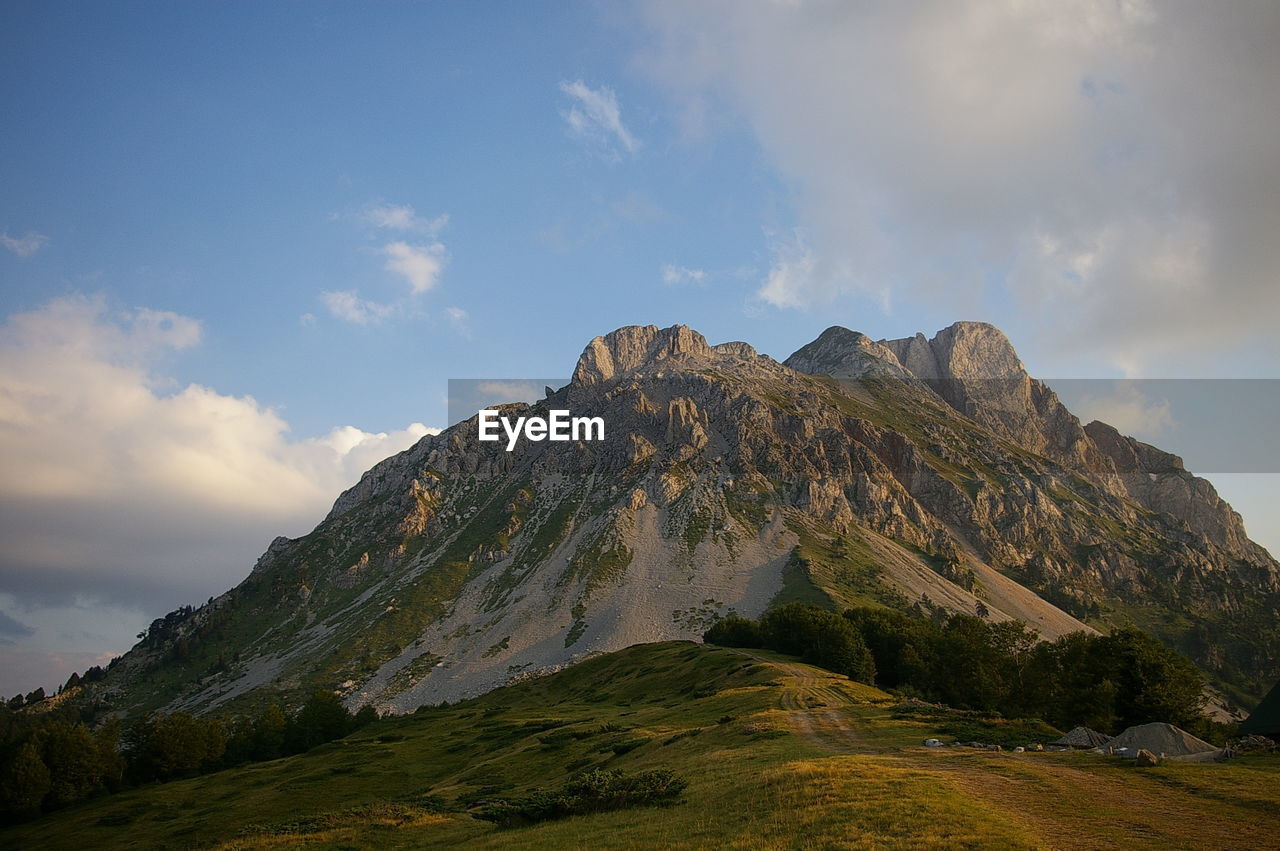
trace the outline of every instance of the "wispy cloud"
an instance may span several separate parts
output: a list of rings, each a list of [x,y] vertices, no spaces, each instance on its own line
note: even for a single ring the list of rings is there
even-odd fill
[[[661,269],[661,276],[663,283],[670,285],[685,284],[685,283],[700,284],[705,281],[707,274],[704,270],[684,267],[672,264],[665,264]]]
[[[559,89],[572,100],[572,105],[561,113],[573,135],[590,143],[600,145],[608,156],[618,158],[618,147],[629,154],[634,153],[641,147],[641,142],[627,128],[622,121],[619,103],[613,90],[604,86],[594,90],[581,80],[571,81],[560,81]]]
[[[34,232],[28,232],[20,237],[15,237],[4,231],[0,231],[0,245],[20,257],[29,257],[38,252],[50,240],[47,236]]]
[[[445,214],[429,217],[420,216],[411,205],[378,202],[367,205],[354,215],[356,219],[378,230],[367,235],[380,241],[388,235],[374,236],[379,231],[393,231],[400,237],[368,248],[369,252],[384,259],[383,268],[408,284],[408,296],[379,302],[362,298],[356,290],[323,291],[319,298],[333,317],[361,325],[377,324],[409,306],[408,298],[430,291],[436,287],[449,260],[449,252],[437,236],[449,224],[449,216]],[[312,324],[316,318],[308,312],[298,320],[304,325]],[[352,218],[348,215],[333,214],[336,219]]]
[[[449,216],[444,214],[431,218],[418,217],[413,207],[408,205],[376,204],[364,209],[363,218],[376,227],[400,231],[423,233],[433,238],[448,224]]]
[[[470,337],[469,316],[467,311],[456,306],[446,307],[444,312],[450,323],[457,332],[465,337]]]
[[[321,293],[320,299],[332,316],[359,325],[378,324],[394,312],[394,308],[390,305],[378,303],[361,298],[354,289],[346,291],[326,291]]]

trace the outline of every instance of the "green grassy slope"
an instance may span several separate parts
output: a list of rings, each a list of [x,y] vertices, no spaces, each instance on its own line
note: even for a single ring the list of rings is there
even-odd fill
[[[103,798],[0,833],[4,847],[346,847],[680,847],[1095,847],[1119,843],[1129,846],[1267,847],[1280,833],[1280,758],[1246,757],[1226,765],[1165,764],[1145,771],[1125,761],[1082,754],[995,753],[918,747],[923,738],[941,730],[936,719],[903,717],[888,694],[775,654],[671,642],[634,647],[592,659],[554,675],[524,682],[457,705],[375,723],[349,738],[297,756]],[[669,767],[690,782],[680,804],[582,816],[525,827],[501,829],[466,812],[479,798],[523,796],[535,788],[556,788],[576,772],[593,766],[635,771]]]

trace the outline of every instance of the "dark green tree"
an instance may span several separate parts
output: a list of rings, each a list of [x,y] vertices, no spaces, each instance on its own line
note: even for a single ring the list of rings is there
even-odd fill
[[[269,760],[283,756],[288,720],[280,703],[273,702],[267,706],[254,721],[252,727],[252,760]]]
[[[879,608],[860,608],[846,611],[844,616],[858,631],[874,658],[877,672],[877,683],[887,688],[897,689],[907,687],[916,694],[934,699],[931,672],[926,661],[936,655],[935,650],[940,638],[940,630],[932,621],[909,616],[905,613]]]
[[[312,693],[286,731],[286,751],[293,753],[303,752],[320,744],[340,738],[351,729],[351,717],[343,705],[340,697],[331,691],[319,689]]]
[[[766,646],[777,651],[799,656],[812,663],[846,675],[858,681],[870,683],[875,680],[875,663],[862,638],[847,620],[833,612],[798,603],[792,603],[770,610],[760,621],[760,631]]]
[[[108,769],[103,760],[103,755],[98,742],[83,723],[69,724],[59,720],[42,725],[35,735],[34,741],[43,761],[50,774],[51,788],[45,800],[46,809],[54,809],[69,805],[105,791]]]
[[[51,777],[48,767],[44,763],[34,742],[28,741],[21,746],[0,775],[0,805],[8,817],[18,819],[29,817],[39,813],[43,801],[52,788]]]
[[[756,648],[764,646],[759,626],[755,621],[735,615],[730,615],[716,622],[703,636],[703,642],[720,646]]]
[[[1108,678],[1116,684],[1116,715],[1123,726],[1159,721],[1164,721],[1185,727],[1197,725],[1201,719],[1205,684],[1203,675],[1187,658],[1165,647],[1142,631],[1130,628],[1117,631],[1101,639],[1101,655],[1108,660]]]
[[[163,715],[153,715],[140,720],[130,731],[127,753],[130,773],[136,781],[166,780],[194,775],[210,769],[219,763],[225,751],[226,741],[225,728],[221,721],[197,718],[186,712]]]

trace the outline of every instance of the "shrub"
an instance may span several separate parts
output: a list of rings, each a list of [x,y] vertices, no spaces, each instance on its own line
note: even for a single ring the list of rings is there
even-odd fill
[[[687,786],[687,782],[666,768],[629,775],[617,770],[595,770],[586,772],[572,779],[557,791],[537,790],[522,798],[493,800],[482,805],[475,813],[476,817],[494,822],[503,827],[511,827],[586,813],[604,812],[640,806],[669,804],[678,799]]]
[[[610,748],[615,755],[622,755],[630,752],[646,744],[649,740],[645,737],[636,737],[614,743]]]

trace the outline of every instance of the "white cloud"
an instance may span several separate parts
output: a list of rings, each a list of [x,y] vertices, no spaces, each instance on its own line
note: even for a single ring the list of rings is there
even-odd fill
[[[688,283],[699,284],[703,283],[706,277],[706,272],[701,269],[693,269],[672,264],[666,264],[661,267],[661,278],[664,283],[670,285]]]
[[[439,233],[449,222],[448,214],[442,214],[434,218],[426,219],[418,216],[410,205],[379,204],[368,207],[364,213],[364,218],[376,227],[402,231],[420,232],[432,237]]]
[[[805,305],[809,293],[816,284],[815,271],[818,266],[818,259],[807,245],[801,233],[797,231],[789,241],[772,240],[773,262],[765,280],[756,294],[761,300],[776,307],[799,307]]]
[[[809,308],[852,293],[875,300],[891,287],[895,302],[963,311],[974,305],[1006,303],[1025,335],[1077,353],[1082,344],[1139,368],[1177,356],[1194,365],[1188,334],[1208,344],[1263,340],[1280,316],[1280,239],[1280,135],[1274,129],[1280,109],[1280,51],[1274,50],[1280,3],[1241,3],[1224,10],[1211,4],[1100,0],[1060,3],[993,3],[971,0],[907,3],[758,3],[650,1],[645,8],[658,42],[643,64],[681,103],[698,107],[707,126],[735,126],[741,114],[795,195],[808,251],[797,251],[789,239],[773,246],[774,265],[758,294],[769,305]]]
[[[427,435],[439,433],[440,429],[430,428],[416,421],[403,429],[390,432],[369,433],[352,426],[336,427],[323,437],[302,441],[297,445],[306,453],[315,452],[319,457],[327,458],[330,452],[339,462],[342,480],[354,483],[368,469],[382,460],[408,447]]]
[[[383,246],[382,252],[387,259],[385,269],[403,277],[410,285],[412,293],[416,294],[428,291],[436,285],[447,259],[447,253],[444,246],[437,242],[426,246],[414,245],[401,241],[396,241]]]
[[[617,146],[628,153],[634,153],[641,147],[641,143],[624,125],[621,118],[621,110],[613,90],[604,86],[594,90],[580,80],[572,81],[561,81],[558,88],[572,100],[572,105],[561,113],[573,135],[590,143],[600,145],[604,151],[613,157],[617,157]]]
[[[10,236],[6,231],[0,231],[0,245],[20,257],[28,257],[38,252],[50,240],[47,236],[33,232],[28,232],[20,237]]]
[[[420,217],[410,205],[381,203],[368,205],[359,214],[359,218],[379,229],[418,235],[381,244],[375,251],[384,259],[383,269],[400,277],[409,287],[409,295],[414,296],[430,291],[437,285],[449,258],[447,248],[436,238],[449,221],[447,213],[431,218]],[[378,302],[361,298],[355,290],[322,292],[320,298],[332,316],[357,324],[368,325],[380,323],[405,306],[406,299],[398,299],[391,303]],[[307,324],[306,314],[301,321]]]
[[[450,221],[447,213],[431,218],[422,218],[410,205],[372,204],[361,210],[360,218],[378,228],[420,235],[426,242],[411,242],[401,239],[386,243],[377,248],[377,254],[384,258],[384,269],[398,276],[408,284],[411,297],[427,292],[436,286],[449,259],[447,248],[435,237]],[[320,298],[332,316],[360,325],[375,325],[385,320],[405,306],[407,299],[398,299],[391,303],[363,299],[355,290],[321,292]],[[310,314],[305,314],[300,321],[305,325],[315,320]]]
[[[81,596],[154,611],[221,592],[239,581],[275,534],[303,534],[321,518],[337,494],[376,460],[406,447],[431,430],[419,423],[391,433],[367,433],[347,425],[315,439],[294,439],[280,414],[249,397],[228,396],[201,385],[178,386],[155,367],[170,352],[199,340],[199,322],[169,313],[145,310],[110,314],[100,298],[61,298],[38,310],[11,316],[0,329],[0,541],[0,590],[22,600],[56,601]]]
[[[1123,434],[1135,436],[1142,440],[1149,441],[1157,438],[1173,429],[1176,424],[1168,400],[1150,398],[1133,384],[1126,382],[1116,382],[1114,388],[1107,394],[1085,396],[1074,402],[1073,407],[1078,417],[1084,422],[1099,420],[1112,426]]]
[[[332,316],[356,324],[363,325],[378,324],[394,312],[394,308],[390,305],[378,303],[360,298],[356,291],[325,291],[321,293],[320,299]],[[312,314],[304,314],[304,319],[309,316],[314,321]]]

